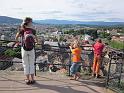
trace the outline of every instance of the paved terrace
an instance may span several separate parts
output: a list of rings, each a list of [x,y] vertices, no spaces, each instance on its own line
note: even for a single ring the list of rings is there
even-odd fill
[[[25,78],[22,71],[0,71],[0,93],[114,93],[110,91],[105,89],[104,86],[104,79],[95,79],[88,77],[90,78],[83,77],[78,81],[69,80],[69,77],[68,77],[60,71],[59,71],[55,73],[42,72],[38,72],[36,78],[35,76],[36,82],[34,85],[26,85],[24,81],[24,77]]]

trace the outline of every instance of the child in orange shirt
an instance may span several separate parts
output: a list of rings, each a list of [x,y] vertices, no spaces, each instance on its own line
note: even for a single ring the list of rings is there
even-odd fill
[[[80,78],[80,73],[78,71],[80,65],[81,59],[81,49],[79,45],[79,42],[78,41],[74,41],[74,42],[73,46],[69,46],[72,53],[72,64],[70,69],[71,75],[74,77],[72,78],[70,79],[72,80],[76,80]]]

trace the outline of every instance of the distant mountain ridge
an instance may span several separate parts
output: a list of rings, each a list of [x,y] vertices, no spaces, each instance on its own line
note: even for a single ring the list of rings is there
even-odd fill
[[[88,22],[76,21],[62,20],[51,19],[47,19],[45,20],[34,20],[34,23],[39,24],[56,24],[54,25],[59,24],[75,24],[90,25],[96,25],[101,26],[105,25],[105,26],[120,25],[124,25],[124,22],[111,22],[97,21],[88,21],[90,22],[86,21]],[[0,24],[20,24],[22,21],[22,19],[19,19],[5,16],[0,16]]]
[[[90,22],[86,21],[88,22],[76,21],[62,20],[51,19],[48,19],[44,20],[37,20],[33,21],[36,23],[43,24],[78,24],[91,25],[124,25],[124,22],[111,22],[97,21],[88,21]]]
[[[0,24],[18,24],[22,22],[22,20],[20,19],[10,17],[4,16],[0,16]]]

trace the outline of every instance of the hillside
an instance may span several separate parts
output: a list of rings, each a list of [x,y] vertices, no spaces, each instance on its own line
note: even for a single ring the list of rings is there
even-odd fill
[[[124,22],[111,22],[97,21],[90,21],[88,22],[76,21],[62,20],[51,19],[47,19],[45,20],[37,20],[33,21],[36,23],[43,24],[77,24],[90,25],[95,25],[102,26],[103,25],[108,26],[111,25],[109,26],[116,25],[124,25]]]
[[[83,21],[85,22],[81,21],[77,21],[73,20],[72,21],[68,20],[61,20],[51,19],[47,19],[45,20],[34,20],[34,23],[39,24],[56,24],[54,25],[61,24],[59,25],[64,24],[74,24],[89,25],[104,26],[109,26],[120,25],[124,25],[124,22],[111,22],[97,21]],[[23,20],[15,18],[4,16],[0,16],[0,24],[20,24],[22,21]]]
[[[22,22],[22,20],[21,19],[13,18],[5,16],[0,16],[0,24],[17,24]]]

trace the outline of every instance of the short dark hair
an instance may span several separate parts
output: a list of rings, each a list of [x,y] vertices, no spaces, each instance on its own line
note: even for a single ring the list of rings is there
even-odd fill
[[[102,40],[101,39],[97,39],[97,42],[102,43]]]

